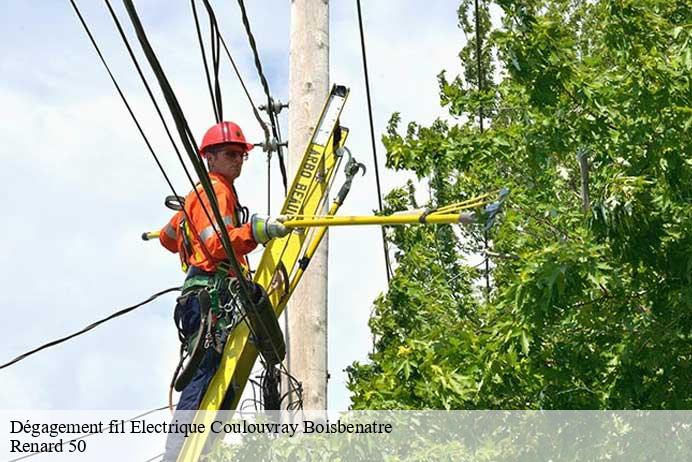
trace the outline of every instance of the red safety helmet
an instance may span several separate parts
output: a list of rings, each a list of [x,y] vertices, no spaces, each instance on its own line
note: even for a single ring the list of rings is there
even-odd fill
[[[235,122],[225,121],[217,124],[208,129],[203,138],[200,147],[199,146],[200,155],[204,157],[208,148],[225,144],[238,144],[243,146],[249,152],[255,145],[247,142],[241,129]]]

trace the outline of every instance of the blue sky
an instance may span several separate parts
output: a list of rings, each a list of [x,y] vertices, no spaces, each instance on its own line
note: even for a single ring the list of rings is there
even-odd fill
[[[43,342],[72,332],[120,308],[135,303],[164,288],[178,285],[183,277],[176,258],[157,245],[138,240],[142,231],[159,228],[170,216],[162,201],[169,191],[67,1],[5,1],[0,8],[0,140],[0,184],[3,206],[0,314],[4,322],[1,363]],[[49,409],[149,409],[165,404],[170,376],[177,361],[177,339],[171,316],[175,295],[170,295],[67,343],[41,353],[1,372],[0,408]],[[363,1],[377,140],[394,110],[402,112],[402,119],[428,123],[445,113],[439,108],[435,75],[445,68],[453,75],[461,72],[456,55],[465,41],[456,24],[456,1],[370,1]],[[329,315],[330,409],[343,409],[349,405],[343,369],[353,361],[365,359],[371,344],[367,321],[374,298],[387,287],[378,228],[332,229],[330,240]],[[201,135],[213,119],[188,1],[137,1],[141,18],[195,133]],[[332,82],[350,86],[351,94],[341,122],[352,130],[348,144],[354,155],[368,167],[368,176],[358,179],[341,214],[370,214],[377,204],[354,1],[331,1],[330,73]],[[100,46],[179,191],[187,191],[189,186],[102,2],[81,1],[80,6]],[[275,98],[287,101],[289,1],[246,1],[264,68]],[[224,35],[256,102],[262,103],[262,94],[235,2],[214,2]],[[261,131],[226,61],[222,66],[225,117],[241,124],[250,140],[259,142]],[[243,203],[253,211],[266,212],[266,165],[264,153],[254,151],[237,185]],[[384,191],[406,181],[406,174],[383,172]],[[281,203],[278,169],[273,175],[273,206],[276,211]],[[378,154],[383,168],[384,150],[380,143]],[[118,3],[120,18],[127,24],[125,14]]]

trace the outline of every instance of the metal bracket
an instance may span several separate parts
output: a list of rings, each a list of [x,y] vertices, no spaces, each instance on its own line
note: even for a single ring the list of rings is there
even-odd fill
[[[283,103],[279,100],[275,100],[271,97],[271,102],[270,109],[272,113],[278,114],[280,113],[282,109],[290,107],[288,103]],[[259,109],[266,112],[270,112],[267,109],[267,105],[261,105],[260,104]]]
[[[255,143],[254,146],[257,147],[261,147],[263,151],[269,153],[277,151],[279,147],[288,147],[288,141],[281,142],[280,144],[276,138],[272,137],[271,139],[263,143]]]

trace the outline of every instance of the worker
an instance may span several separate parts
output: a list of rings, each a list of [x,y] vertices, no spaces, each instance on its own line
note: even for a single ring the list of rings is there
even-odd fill
[[[214,218],[209,199],[199,183],[194,190],[188,194],[183,203],[185,213],[178,211],[159,234],[160,243],[171,252],[179,254],[183,268],[187,268],[185,282],[175,310],[174,316],[181,341],[185,343],[199,330],[201,320],[199,294],[200,290],[215,283],[218,277],[244,277],[229,270],[228,259],[215,223],[209,221]],[[265,244],[274,238],[286,236],[290,230],[274,219],[254,214],[248,222],[246,209],[240,206],[233,182],[241,175],[243,164],[254,145],[247,142],[241,129],[236,123],[224,121],[213,126],[205,133],[198,152],[206,161],[217,204],[227,230],[233,252],[241,265],[247,267],[246,255],[260,244]],[[219,365],[221,357],[222,345],[207,348],[199,366],[183,389],[175,411],[197,410],[207,388]],[[165,460],[175,460],[183,440],[169,438]],[[229,294],[219,293],[221,299]]]

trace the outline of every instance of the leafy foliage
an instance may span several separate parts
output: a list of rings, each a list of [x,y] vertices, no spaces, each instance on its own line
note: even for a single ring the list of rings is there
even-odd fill
[[[438,120],[426,127],[411,121],[402,133],[400,116],[394,113],[384,138],[388,168],[413,171],[430,186],[430,207],[462,200],[506,186],[512,191],[501,218],[490,231],[488,249],[481,229],[414,226],[387,230],[396,249],[398,266],[388,292],[377,299],[370,325],[377,341],[369,362],[348,368],[354,409],[475,408],[618,408],[688,408],[692,407],[692,159],[691,146],[692,6],[685,0],[572,0],[496,1],[503,13],[501,29],[491,30],[488,2],[480,2],[481,69],[480,90],[472,2],[464,0],[459,9],[459,23],[470,39],[460,54],[465,75],[448,80],[443,72],[439,77],[441,102],[454,122]],[[391,191],[387,198],[389,212],[417,207],[413,185]],[[484,266],[468,264],[486,256],[490,259],[489,291],[485,290]]]

